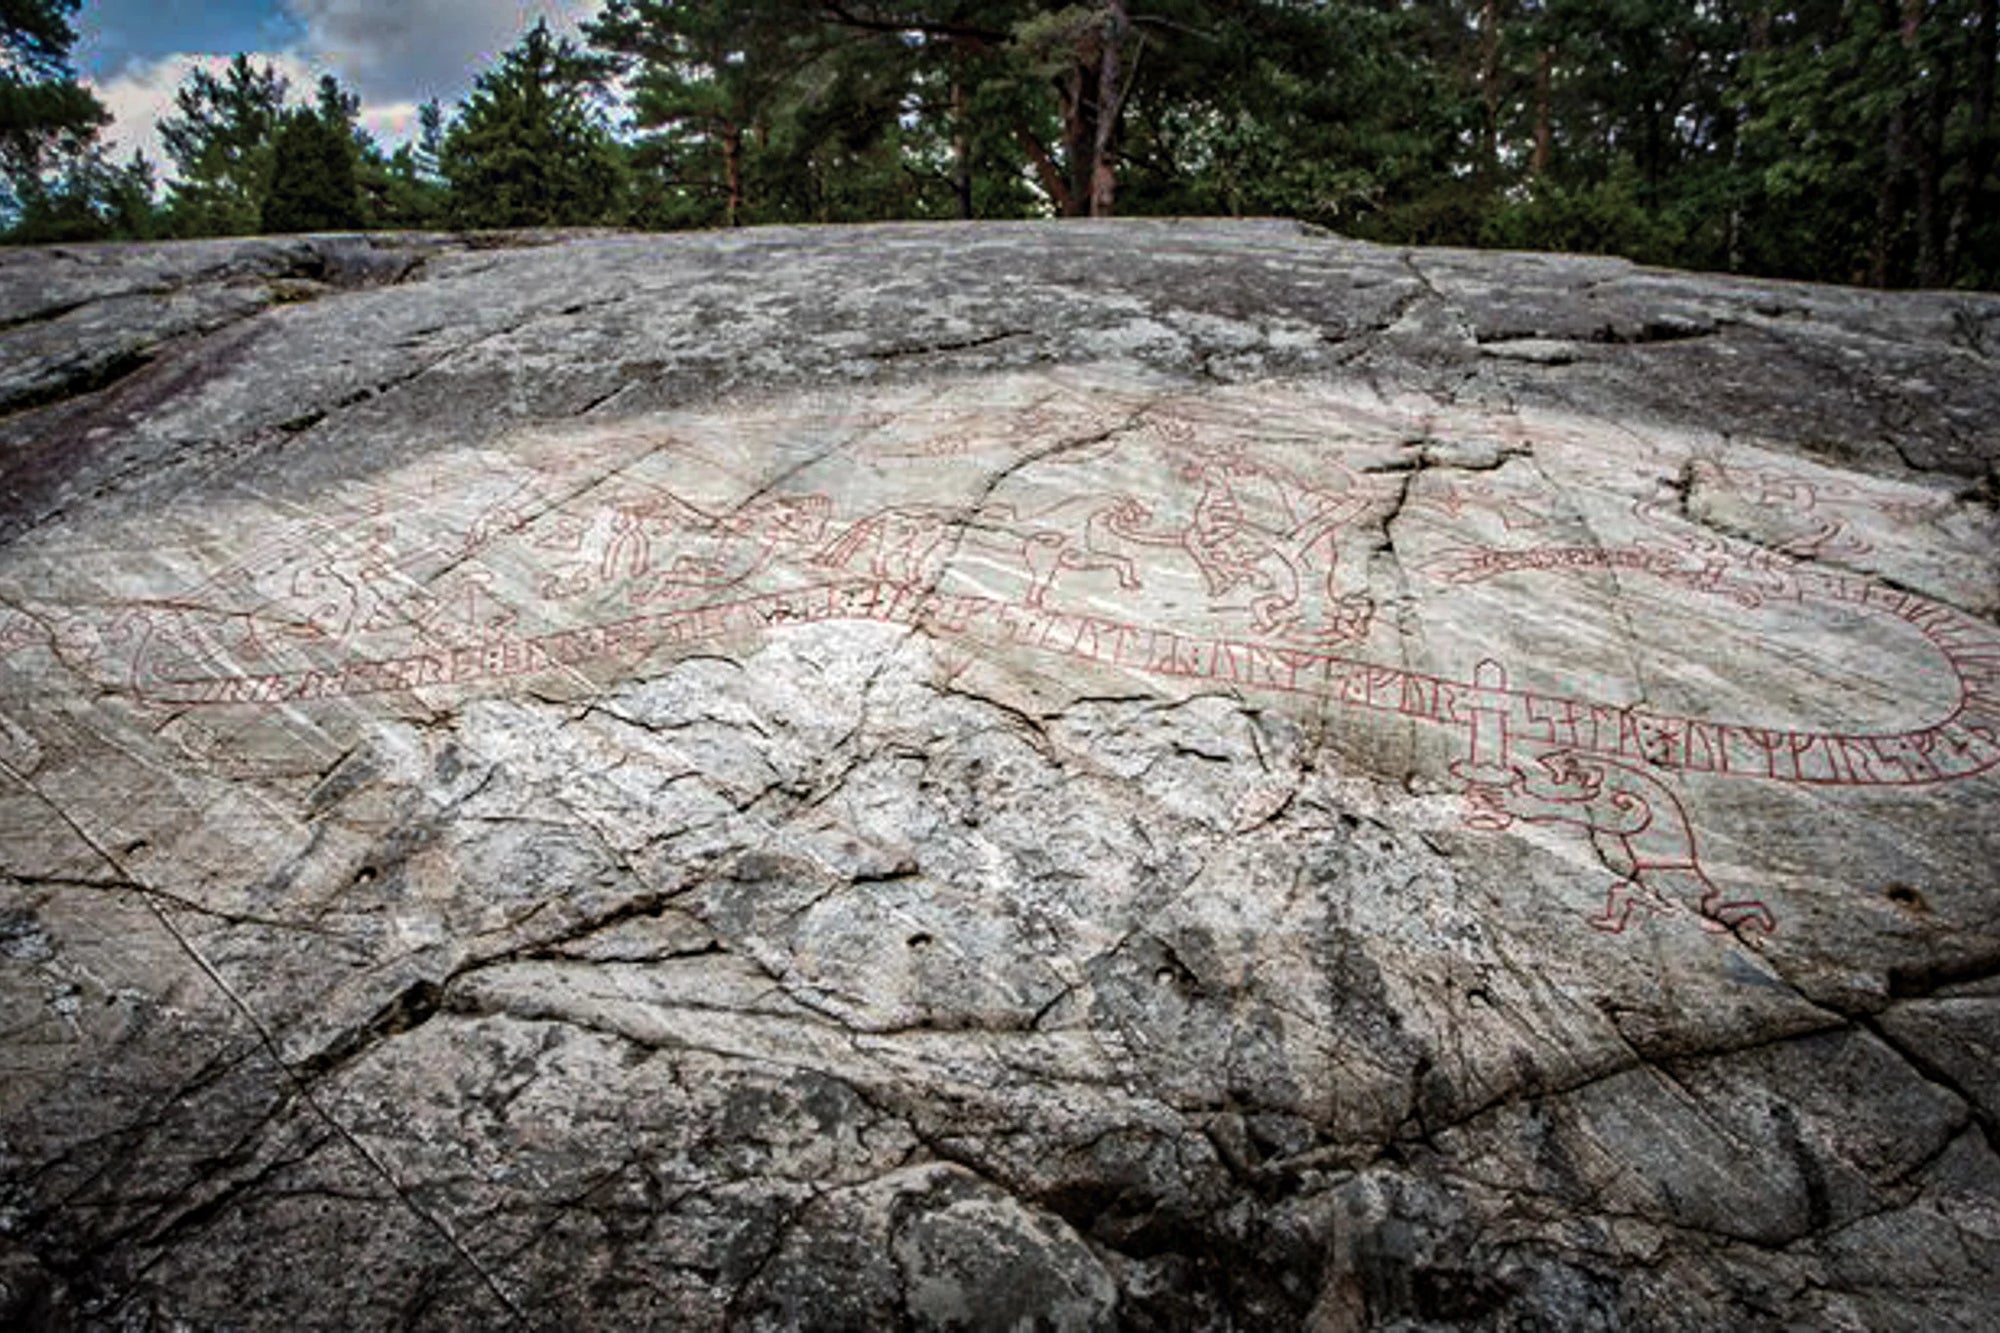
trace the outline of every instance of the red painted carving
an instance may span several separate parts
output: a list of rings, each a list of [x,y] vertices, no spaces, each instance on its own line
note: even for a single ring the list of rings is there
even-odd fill
[[[1565,747],[1538,752],[1533,769],[1517,764],[1511,755],[1506,670],[1491,659],[1479,663],[1473,687],[1459,705],[1468,718],[1468,753],[1451,768],[1467,784],[1468,826],[1485,831],[1502,831],[1514,822],[1569,824],[1584,829],[1613,878],[1602,912],[1589,920],[1593,927],[1622,934],[1637,910],[1667,916],[1689,905],[1706,929],[1769,932],[1777,926],[1774,914],[1758,899],[1728,897],[1704,872],[1698,856],[1694,831],[1680,798],[1653,771]]]
[[[1802,558],[1824,558],[1833,554],[1858,555],[1873,550],[1872,544],[1850,530],[1837,512],[1871,512],[1899,525],[1923,522],[1947,510],[1952,502],[1942,495],[1919,498],[1855,482],[1810,476],[1773,465],[1726,465],[1713,459],[1697,458],[1688,463],[1689,476],[1695,484],[1731,492],[1756,508],[1807,517],[1815,526],[1814,534],[1785,543],[1779,549]]]
[[[4,657],[18,649],[46,644],[51,637],[47,628],[41,621],[22,612],[9,610],[0,613],[0,657]]]
[[[1770,932],[1777,923],[1768,906],[1752,898],[1730,898],[1704,873],[1698,858],[1694,832],[1680,799],[1657,777],[1634,766],[1566,749],[1536,755],[1539,770],[1523,770],[1499,798],[1500,819],[1517,818],[1534,823],[1569,823],[1585,829],[1614,876],[1602,913],[1589,919],[1592,926],[1615,933],[1625,930],[1636,910],[1665,915],[1677,910],[1676,899],[1692,908],[1706,929]]]
[[[1551,517],[1521,496],[1510,494],[1491,483],[1443,481],[1425,488],[1406,503],[1405,512],[1425,513],[1446,526],[1458,523],[1469,513],[1485,511],[1494,515],[1508,532],[1543,529],[1550,525]]]
[[[1488,480],[1386,485],[1332,463],[1311,481],[1239,444],[1214,444],[1212,423],[1189,411],[1079,411],[1064,402],[955,425],[949,412],[914,445],[856,442],[873,459],[1075,444],[1039,464],[1068,471],[1084,462],[1114,462],[1100,490],[1080,481],[1096,469],[1063,476],[1069,496],[1036,510],[1010,492],[1005,501],[891,504],[842,514],[826,494],[761,488],[741,460],[715,460],[678,441],[671,464],[740,502],[653,481],[641,463],[665,447],[624,439],[577,462],[491,460],[475,476],[440,472],[400,504],[371,491],[343,520],[314,520],[174,599],[135,605],[98,638],[141,699],[172,705],[294,706],[322,698],[465,686],[835,618],[915,625],[972,652],[992,643],[1181,680],[1296,695],[1449,730],[1465,738],[1454,773],[1465,785],[1474,827],[1565,826],[1589,839],[1615,878],[1595,925],[1616,932],[1640,915],[1684,909],[1719,930],[1769,930],[1774,917],[1756,898],[1719,888],[1701,863],[1686,798],[1670,784],[1727,777],[1839,789],[1954,781],[2000,767],[2000,633],[1958,611],[1795,555],[1855,554],[1836,513],[1792,550],[1767,550],[1680,522],[1672,505],[1634,507],[1648,531],[1624,545],[1457,546],[1413,572],[1446,587],[1596,571],[1667,582],[1714,603],[1717,615],[1818,605],[1898,620],[1922,635],[1960,686],[1947,714],[1883,733],[1799,731],[1514,688],[1500,662],[1483,662],[1465,680],[1366,660],[1376,606],[1364,587],[1348,586],[1341,553],[1399,495],[1436,529],[1480,510],[1485,533],[1534,535],[1550,525],[1529,498]],[[1814,521],[1821,515],[1896,502],[1771,470],[1700,461],[1680,476]],[[1084,613],[1149,590],[1209,631]],[[507,605],[496,571],[526,569],[534,594],[527,605]],[[47,639],[15,616],[0,624],[0,652]],[[573,626],[543,633],[524,628],[548,614]],[[1176,482],[1155,492],[1131,480],[1148,474]],[[471,496],[484,503],[470,516],[448,517]]]
[[[832,506],[824,495],[758,495],[738,508],[714,515],[662,489],[635,492],[582,513],[559,512],[536,530],[530,541],[536,548],[561,557],[544,572],[537,589],[545,598],[564,599],[608,591],[620,592],[632,604],[687,601],[746,583],[783,552],[809,546],[823,535]]]

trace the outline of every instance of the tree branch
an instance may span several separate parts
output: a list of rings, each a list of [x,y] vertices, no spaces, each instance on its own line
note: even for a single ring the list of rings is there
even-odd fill
[[[825,18],[839,25],[870,32],[899,34],[913,32],[963,45],[984,49],[1005,44],[1009,39],[1009,33],[970,25],[943,23],[903,13],[893,13],[887,16],[872,16],[855,13],[844,0],[821,0],[820,9]]]

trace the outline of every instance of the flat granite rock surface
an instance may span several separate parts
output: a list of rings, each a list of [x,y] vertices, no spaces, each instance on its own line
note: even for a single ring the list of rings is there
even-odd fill
[[[1662,273],[1611,260],[1383,249],[1280,223],[1124,222],[608,235],[322,237],[0,254],[0,1326],[27,1329],[1228,1329],[1993,1328],[2000,1295],[2000,298],[1854,291]]]

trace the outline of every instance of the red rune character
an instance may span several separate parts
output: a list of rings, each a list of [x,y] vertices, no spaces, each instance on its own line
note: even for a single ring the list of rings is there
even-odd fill
[[[1505,805],[1506,794],[1522,780],[1522,772],[1509,761],[1507,726],[1507,672],[1502,664],[1487,658],[1476,665],[1470,701],[1464,706],[1471,715],[1467,757],[1451,764],[1451,773],[1467,782],[1467,795],[1471,809],[1466,822],[1472,827],[1488,831],[1504,829],[1512,819]]]

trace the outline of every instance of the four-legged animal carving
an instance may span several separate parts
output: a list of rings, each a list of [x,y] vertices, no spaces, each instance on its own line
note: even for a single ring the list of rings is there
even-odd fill
[[[1557,749],[1537,755],[1537,769],[1515,769],[1511,784],[1482,792],[1484,827],[1503,827],[1511,818],[1530,823],[1563,823],[1583,828],[1616,880],[1608,887],[1603,912],[1590,918],[1590,924],[1606,932],[1623,933],[1637,911],[1668,916],[1688,906],[1705,929],[1771,932],[1777,923],[1767,905],[1753,898],[1731,898],[1701,869],[1693,830],[1681,801],[1659,779],[1629,764],[1568,749]]]

